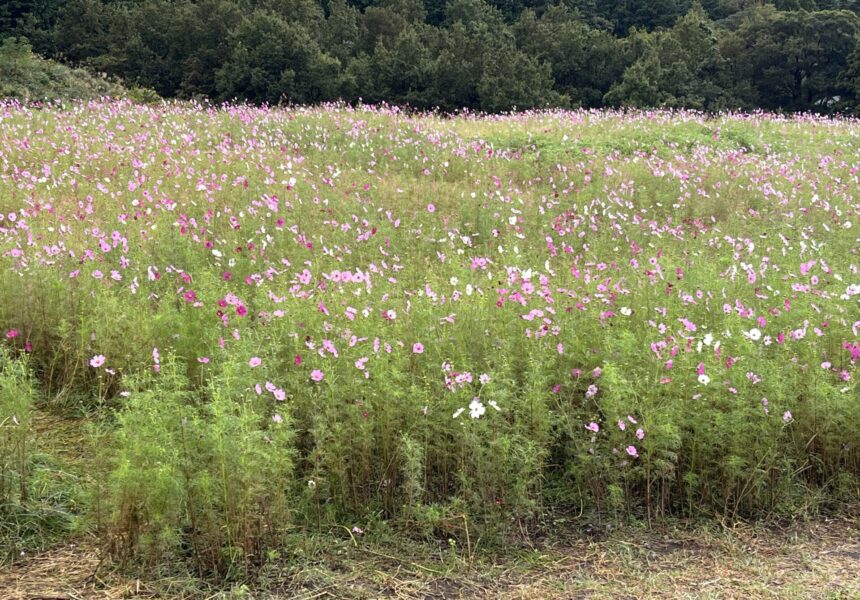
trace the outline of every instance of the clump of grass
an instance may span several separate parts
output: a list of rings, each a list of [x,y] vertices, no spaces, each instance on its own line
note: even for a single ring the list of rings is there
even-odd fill
[[[290,520],[290,491],[292,487],[292,430],[286,409],[265,418],[255,412],[253,394],[231,373],[222,373],[205,387],[194,391],[174,360],[164,362],[160,377],[128,382],[131,390],[126,404],[117,415],[117,435],[110,460],[113,467],[108,491],[114,508],[110,529],[113,549],[123,559],[135,558],[148,568],[167,568],[181,558],[193,573],[239,579],[266,562],[270,551],[279,547]]]
[[[14,356],[6,349],[0,349],[0,546],[3,550],[0,556],[0,562],[13,560],[31,551],[46,547],[51,543],[68,535],[78,527],[80,511],[75,508],[81,497],[77,480],[62,471],[63,467],[54,457],[41,450],[36,443],[34,418],[36,411],[37,388],[26,361],[26,355]]]

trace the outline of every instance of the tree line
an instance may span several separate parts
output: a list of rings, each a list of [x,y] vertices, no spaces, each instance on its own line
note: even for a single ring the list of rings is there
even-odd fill
[[[130,84],[153,89],[163,97],[307,103],[335,100],[394,103],[423,109],[499,111],[547,106],[582,107],[619,106],[696,108],[710,111],[740,109],[860,113],[860,5],[853,0],[578,0],[8,0],[0,9],[0,37],[23,37],[43,56],[119,77]]]

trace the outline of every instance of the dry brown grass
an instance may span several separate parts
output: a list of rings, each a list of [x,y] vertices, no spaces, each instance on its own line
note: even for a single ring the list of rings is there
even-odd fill
[[[618,531],[599,541],[580,538],[556,540],[497,563],[477,561],[471,569],[435,560],[349,544],[317,561],[269,572],[263,584],[240,591],[190,591],[186,584],[181,591],[171,591],[171,581],[142,582],[118,576],[92,545],[82,544],[62,547],[28,559],[0,573],[0,597],[4,600],[113,600],[123,598],[252,598],[312,600],[326,598],[382,598],[434,600],[464,598],[511,600],[599,598],[716,598],[724,599],[817,598],[860,598],[860,530],[856,519],[844,518],[783,526],[741,525],[716,531],[689,530]]]

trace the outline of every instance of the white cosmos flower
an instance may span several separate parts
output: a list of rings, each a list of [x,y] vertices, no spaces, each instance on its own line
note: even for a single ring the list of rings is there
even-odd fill
[[[708,385],[710,382],[710,378],[706,374],[702,374],[698,376],[698,382],[703,385]]]
[[[713,336],[711,333],[707,333],[704,337],[702,341],[706,346],[710,346],[712,344],[713,340]]]
[[[629,309],[631,308],[625,306],[620,308],[619,311],[622,315],[626,316],[630,316],[632,313],[632,309]]]
[[[469,406],[470,412],[470,417],[474,419],[478,419],[486,412],[486,408],[480,401],[476,396],[471,402]]]
[[[755,341],[759,341],[762,336],[762,332],[757,328],[753,328],[746,333],[746,335],[750,340]]]

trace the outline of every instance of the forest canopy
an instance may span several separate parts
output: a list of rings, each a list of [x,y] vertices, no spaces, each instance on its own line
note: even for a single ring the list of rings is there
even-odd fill
[[[250,101],[256,103],[314,103],[332,100],[382,102],[447,111],[467,108],[493,112],[549,106],[574,107],[618,106],[688,108],[707,110],[764,110],[860,113],[860,5],[853,0],[705,0],[701,3],[684,0],[367,0],[11,0],[0,6],[0,37],[27,41],[40,56],[121,79],[131,86],[153,89],[163,97]]]

